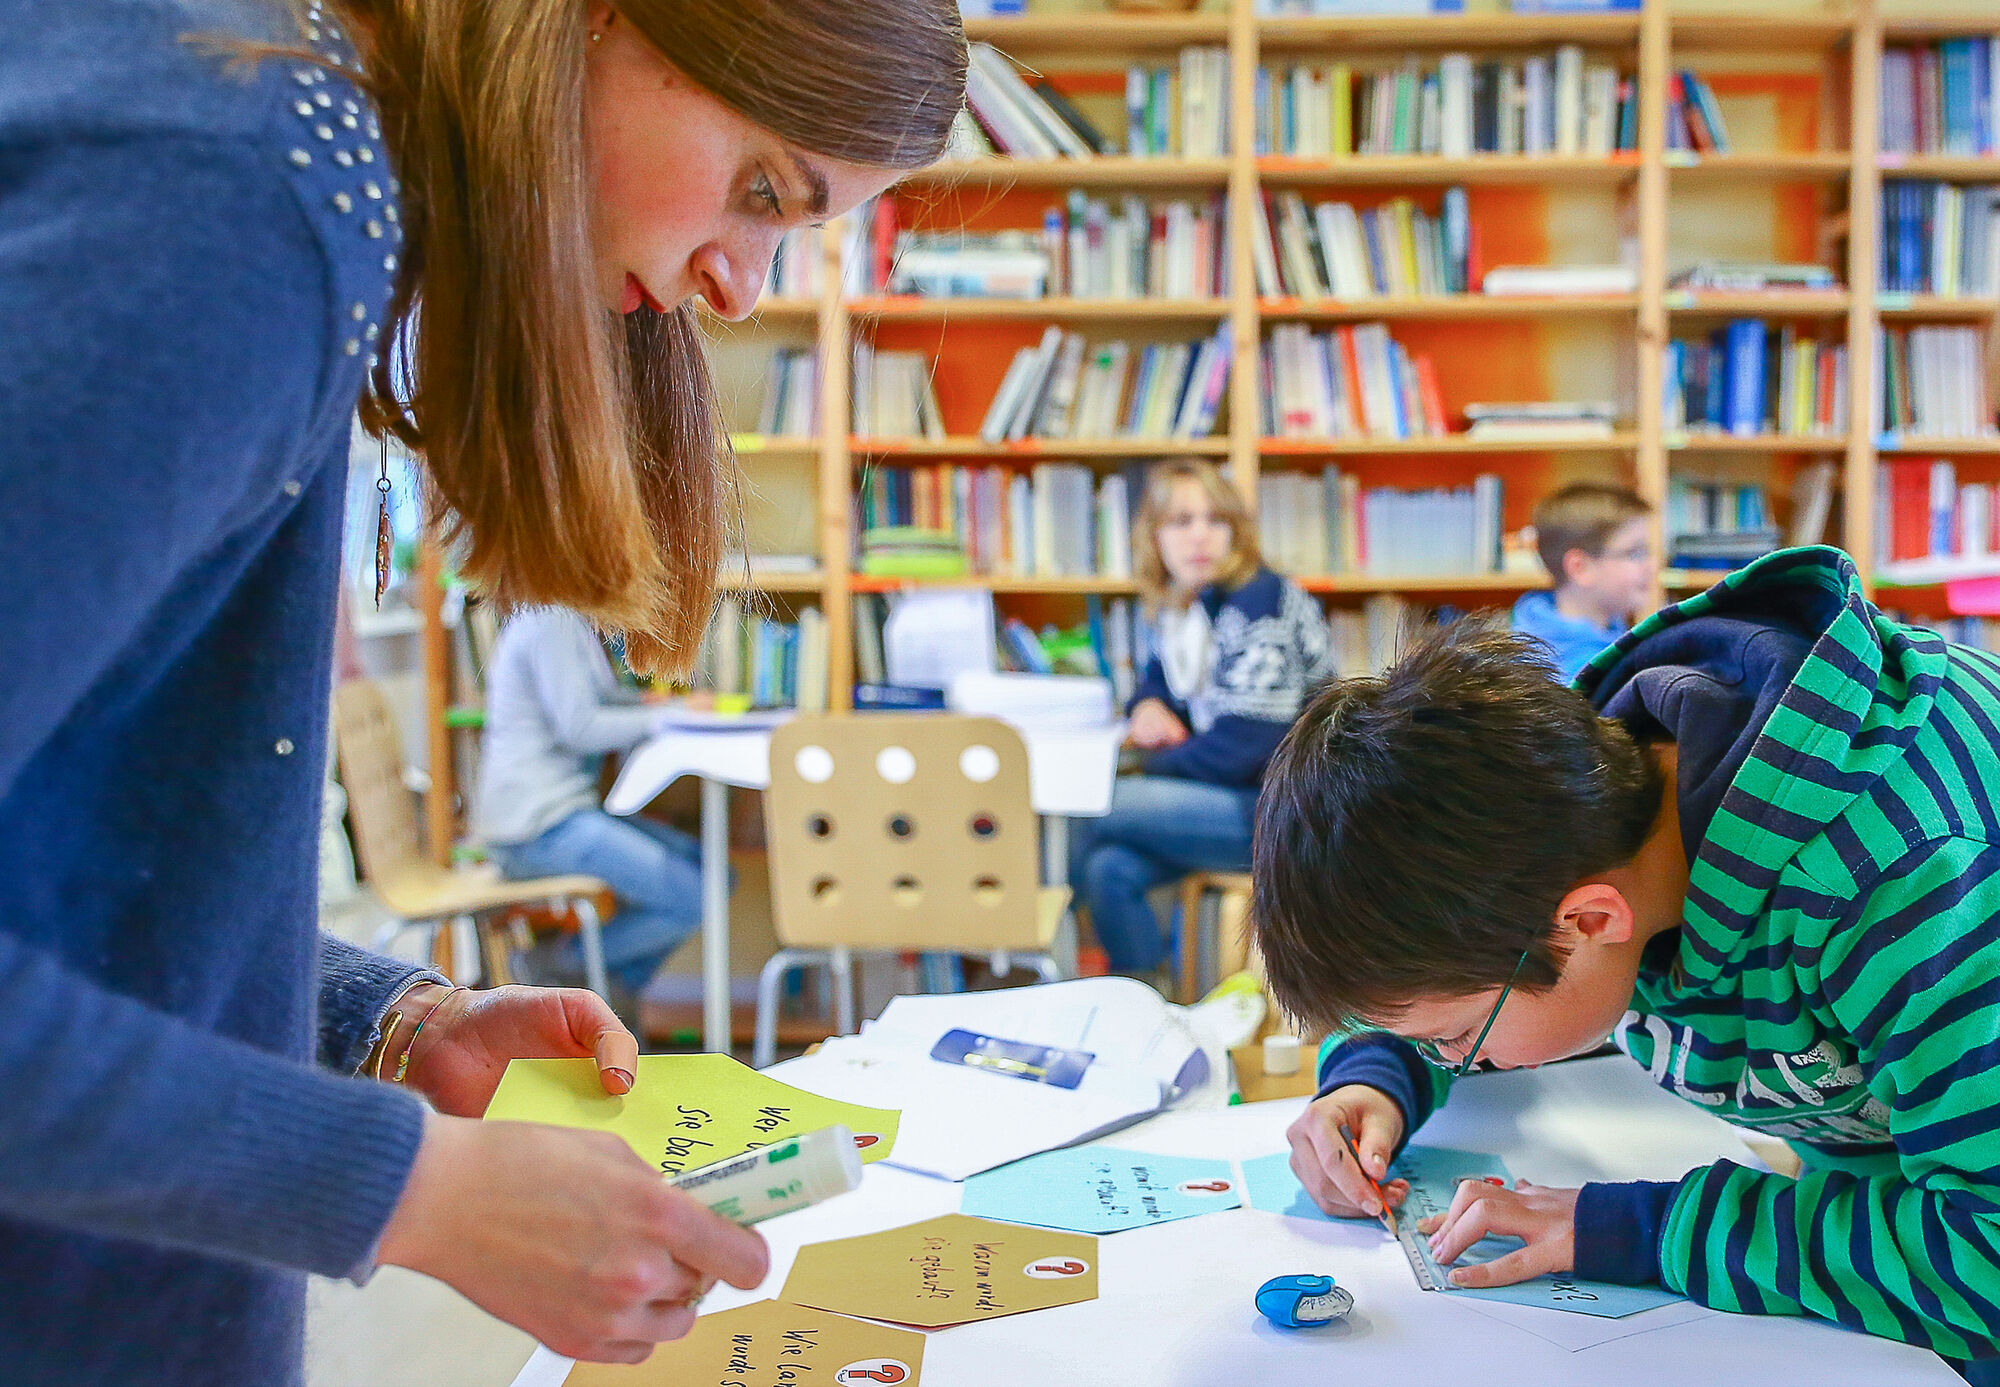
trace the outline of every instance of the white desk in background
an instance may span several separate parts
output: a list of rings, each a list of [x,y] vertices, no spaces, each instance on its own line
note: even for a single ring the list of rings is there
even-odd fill
[[[1320,1224],[1244,1208],[1103,1236],[1097,1301],[931,1332],[921,1370],[923,1387],[986,1387],[990,1384],[1066,1383],[1105,1387],[1260,1387],[1264,1384],[1399,1383],[1504,1387],[1963,1387],[1959,1377],[1929,1352],[1798,1317],[1732,1315],[1680,1302],[1613,1321],[1419,1290],[1399,1248],[1373,1221]],[[1720,1158],[1757,1165],[1727,1125],[1656,1088],[1636,1065],[1621,1056],[1467,1078],[1421,1132],[1423,1142],[1499,1154],[1516,1174],[1549,1184],[1673,1177]],[[706,1312],[777,1297],[799,1246],[895,1227],[958,1210],[962,1186],[875,1164],[857,1192],[761,1225],[772,1249],[771,1274],[753,1293],[718,1285],[703,1304]],[[1305,1099],[1163,1115],[1109,1137],[1103,1144],[1239,1161],[1286,1149],[1284,1130]],[[1347,1324],[1312,1331],[1284,1331],[1263,1320],[1252,1306],[1255,1289],[1273,1275],[1325,1272],[1353,1291],[1357,1305]],[[514,1387],[558,1387],[570,1361],[538,1348]]]
[[[728,837],[728,788],[768,788],[771,727],[761,724],[742,728],[668,728],[631,751],[604,803],[608,812],[621,816],[637,812],[682,774],[701,778],[700,831],[703,904],[703,1042],[705,1050],[730,1052],[730,1023]],[[1067,870],[1069,817],[1099,817],[1108,812],[1123,724],[1094,728],[1055,728],[1015,722],[1029,753],[1030,800],[1043,825],[1043,880],[1060,884]],[[1058,962],[1066,975],[1075,976],[1075,927],[1066,920],[1057,945]]]

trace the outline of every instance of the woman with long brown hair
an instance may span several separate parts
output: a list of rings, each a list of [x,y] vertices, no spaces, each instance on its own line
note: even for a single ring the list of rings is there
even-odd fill
[[[0,0],[0,513],[9,590],[0,613],[0,1278],[0,1383],[277,1384],[299,1380],[304,1272],[363,1277],[382,1261],[427,1271],[565,1354],[628,1361],[687,1331],[708,1284],[756,1285],[767,1267],[762,1241],[665,1188],[650,1163],[605,1135],[477,1120],[510,1056],[595,1056],[608,1092],[630,1088],[635,1044],[599,999],[583,991],[451,991],[442,979],[318,937],[313,874],[349,418],[423,458],[436,525],[480,588],[503,602],[576,608],[650,670],[684,668],[703,629],[732,476],[689,304],[744,317],[783,231],[837,214],[938,155],[963,92],[964,40],[950,0],[306,0]]]

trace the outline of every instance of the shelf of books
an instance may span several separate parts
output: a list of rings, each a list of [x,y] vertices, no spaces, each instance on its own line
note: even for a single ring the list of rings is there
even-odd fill
[[[2000,448],[1986,376],[2000,294],[2000,21],[1855,4],[1739,13],[1658,3],[1574,12],[1328,13],[1330,0],[1227,0],[1186,14],[1037,9],[1023,15],[972,20],[970,99],[945,160],[781,256],[767,299],[745,324],[711,323],[745,482],[745,549],[716,629],[735,659],[704,667],[736,692],[880,706],[883,619],[899,593],[970,584],[993,593],[1003,660],[1022,668],[1096,668],[1128,681],[1137,650],[1133,523],[1152,462],[1193,454],[1219,463],[1255,505],[1264,554],[1326,603],[1345,670],[1366,668],[1411,608],[1500,605],[1544,580],[1518,537],[1540,495],[1587,477],[1633,484],[1659,511],[1663,595],[1685,593],[1778,544],[1838,541],[1920,612],[1948,580],[2000,566]]]

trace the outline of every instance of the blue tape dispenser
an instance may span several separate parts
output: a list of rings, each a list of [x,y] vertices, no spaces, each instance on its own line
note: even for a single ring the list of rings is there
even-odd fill
[[[1354,1306],[1353,1294],[1336,1284],[1333,1276],[1308,1274],[1274,1277],[1259,1287],[1255,1297],[1256,1308],[1273,1323],[1286,1328],[1312,1328],[1346,1316]]]

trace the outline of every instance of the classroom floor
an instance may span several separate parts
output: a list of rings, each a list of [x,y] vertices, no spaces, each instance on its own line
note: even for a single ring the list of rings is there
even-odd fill
[[[508,1387],[535,1347],[530,1336],[485,1314],[442,1283],[402,1268],[383,1268],[364,1288],[314,1277],[309,1290],[306,1366],[306,1387]]]

